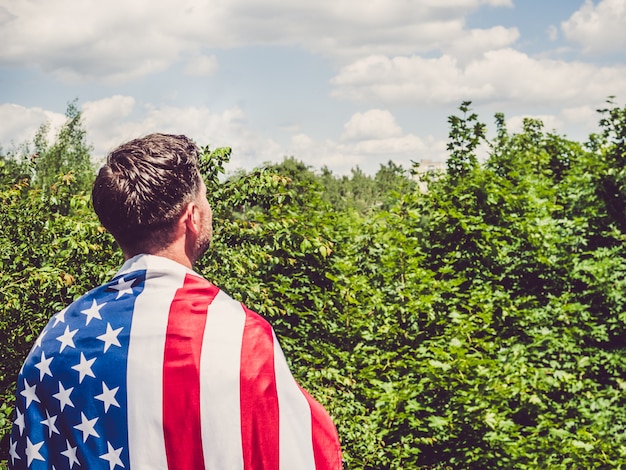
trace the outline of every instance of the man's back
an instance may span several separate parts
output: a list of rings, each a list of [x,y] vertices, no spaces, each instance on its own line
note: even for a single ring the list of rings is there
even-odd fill
[[[35,344],[18,379],[17,418],[13,428],[9,464],[15,468],[126,468],[235,469],[239,468],[340,469],[340,449],[335,427],[323,408],[295,383],[270,325],[191,270],[166,258],[141,254],[127,261],[115,280],[86,294],[65,310],[54,316]]]

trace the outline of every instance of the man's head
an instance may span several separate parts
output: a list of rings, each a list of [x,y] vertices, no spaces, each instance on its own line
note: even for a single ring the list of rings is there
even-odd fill
[[[110,153],[104,166],[100,170],[93,185],[92,198],[94,209],[104,227],[115,237],[125,254],[154,253],[170,245],[176,236],[176,225],[191,203],[195,203],[200,212],[198,219],[204,224],[193,249],[205,251],[211,238],[211,220],[210,209],[206,200],[206,189],[198,170],[199,149],[191,140],[184,136],[157,134],[151,135],[125,143]]]

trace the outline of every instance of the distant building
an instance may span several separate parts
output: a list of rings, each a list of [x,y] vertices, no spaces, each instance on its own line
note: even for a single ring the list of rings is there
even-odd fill
[[[417,169],[418,173],[422,174],[423,173],[439,171],[446,171],[446,161],[437,161],[426,159],[418,161],[419,165]]]
[[[445,161],[439,161],[424,159],[419,161],[419,166],[416,168],[417,172],[414,177],[414,178],[418,180],[419,187],[422,192],[426,192],[427,188],[425,182],[421,180],[420,176],[426,174],[430,173],[434,173],[445,172],[447,167]]]

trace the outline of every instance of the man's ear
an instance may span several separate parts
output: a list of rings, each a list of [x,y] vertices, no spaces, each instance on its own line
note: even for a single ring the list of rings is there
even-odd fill
[[[200,227],[200,216],[198,208],[196,204],[192,200],[187,206],[183,215],[183,220],[185,224],[186,229],[190,231],[195,234],[199,233]]]

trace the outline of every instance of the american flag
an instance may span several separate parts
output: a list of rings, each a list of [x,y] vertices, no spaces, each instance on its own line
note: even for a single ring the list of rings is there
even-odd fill
[[[148,255],[140,255],[127,261],[112,281],[93,290],[53,316],[36,341],[18,376],[16,415],[10,440],[9,468],[101,469],[341,469],[340,446],[335,426],[323,407],[298,385],[292,375],[272,329],[266,321],[197,274],[169,259]]]

